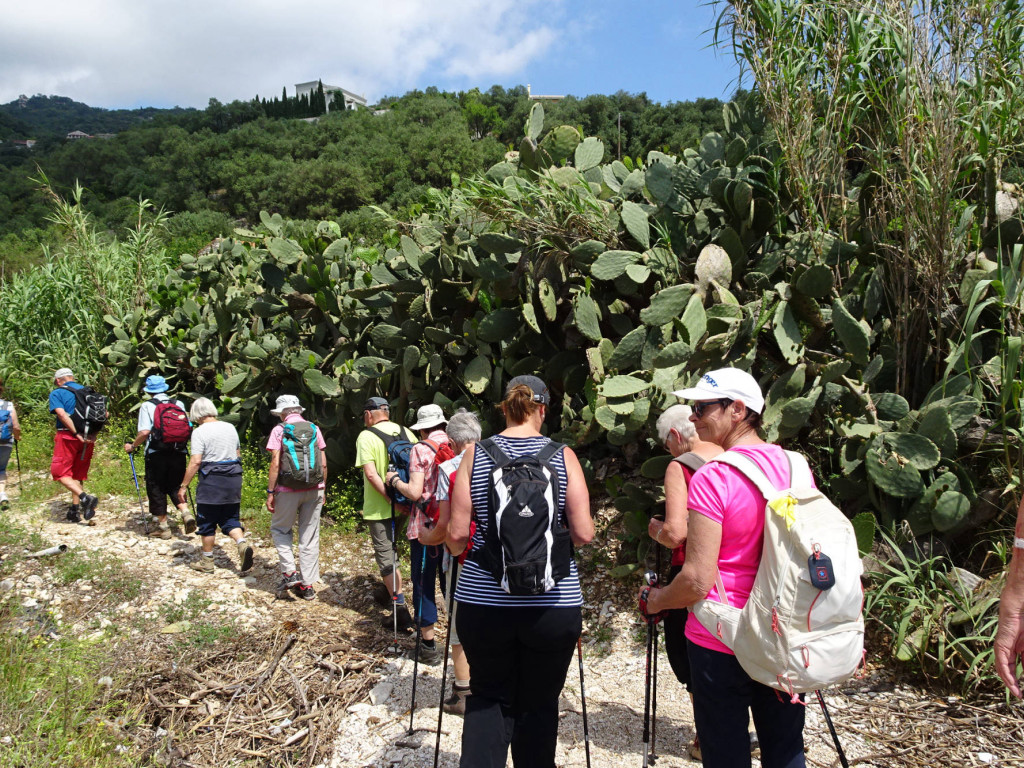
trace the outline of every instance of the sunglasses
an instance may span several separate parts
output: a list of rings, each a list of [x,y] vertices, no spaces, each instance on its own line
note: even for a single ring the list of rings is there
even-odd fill
[[[708,407],[715,405],[721,405],[723,408],[733,402],[733,399],[722,398],[721,399],[695,402],[692,408],[693,414],[698,418],[702,418]]]

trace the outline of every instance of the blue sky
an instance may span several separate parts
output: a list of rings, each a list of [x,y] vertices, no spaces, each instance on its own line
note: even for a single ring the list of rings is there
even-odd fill
[[[4,43],[0,48],[0,102],[8,102],[23,94],[58,94],[99,107],[174,106],[204,107],[211,97],[222,101],[280,94],[282,87],[317,78],[367,96],[369,100],[432,86],[450,90],[531,84],[534,93],[587,95],[592,93],[643,92],[660,103],[706,97],[727,98],[736,87],[738,69],[728,53],[714,50],[708,30],[714,25],[716,11],[702,0],[655,0],[630,3],[610,0],[297,0],[177,0],[167,4],[134,0],[43,0],[6,9]]]

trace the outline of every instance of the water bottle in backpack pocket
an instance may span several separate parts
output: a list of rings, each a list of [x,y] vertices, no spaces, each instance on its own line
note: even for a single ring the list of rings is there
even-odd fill
[[[484,535],[483,546],[469,557],[486,569],[505,592],[515,595],[535,595],[550,591],[560,581],[569,575],[572,555],[572,545],[569,529],[561,524],[559,512],[560,478],[550,460],[565,446],[551,441],[535,454],[510,459],[491,438],[478,443],[495,464],[490,473],[488,492],[490,519]]]
[[[317,446],[318,431],[316,425],[304,421],[283,424],[278,483],[286,487],[298,490],[306,490],[317,488],[324,480],[324,470],[321,453]]]

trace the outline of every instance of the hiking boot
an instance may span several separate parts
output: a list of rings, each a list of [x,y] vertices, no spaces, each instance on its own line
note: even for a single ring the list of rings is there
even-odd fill
[[[195,518],[188,512],[182,514],[182,520],[184,528],[184,532],[186,535],[190,535],[196,531],[197,525]]]
[[[300,586],[302,583],[301,577],[297,571],[290,572],[283,573],[282,579],[281,588],[288,589]]]
[[[470,693],[470,689],[453,685],[451,696],[443,702],[443,710],[449,713],[459,715],[464,715],[466,710],[466,700]]]
[[[169,524],[165,521],[150,529],[149,537],[167,540],[172,539],[172,533]]]
[[[237,544],[237,549],[240,560],[239,572],[245,572],[251,569],[253,564],[253,558],[254,554],[252,546],[248,542],[242,541]]]
[[[200,555],[199,559],[189,564],[190,568],[201,573],[208,574],[212,574],[214,571],[214,566],[213,557],[208,557],[204,555]]]
[[[78,505],[71,505],[68,510],[66,516],[67,521],[74,523],[80,522],[80,509]]]
[[[7,511],[10,507],[10,503],[6,493],[2,493],[4,494],[0,494],[0,511]]]
[[[410,633],[414,627],[414,621],[405,604],[398,604],[397,609],[397,626],[399,631],[403,632]],[[394,617],[389,613],[380,622],[381,626],[386,629],[391,629],[394,625]]]
[[[443,657],[441,648],[437,646],[436,641],[433,649],[421,642],[419,648],[419,663],[431,666],[435,666],[441,663]],[[414,646],[409,655],[410,659],[416,659],[416,650]]]
[[[296,593],[298,597],[304,600],[312,600],[316,599],[316,593],[313,587],[310,585],[299,584],[296,588]]]
[[[79,495],[83,519],[87,521],[93,519],[98,503],[98,496],[87,494],[84,492]]]

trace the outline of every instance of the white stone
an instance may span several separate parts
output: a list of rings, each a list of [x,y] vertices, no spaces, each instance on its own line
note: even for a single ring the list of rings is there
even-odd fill
[[[26,584],[36,587],[40,586],[44,583],[42,577],[36,574],[32,574],[25,579]]]
[[[248,576],[241,579],[242,583],[249,587],[253,587],[257,585],[257,581],[256,577],[252,576]]]
[[[79,590],[82,591],[90,591],[93,589],[91,585],[92,584],[84,583],[84,582],[79,585]]]
[[[24,608],[36,608],[39,604],[37,600],[33,598],[29,597],[24,600],[20,605]]]
[[[97,682],[101,687],[110,688],[113,684],[113,678],[109,676],[105,676],[98,679]]]
[[[370,700],[373,705],[378,705],[383,703],[390,695],[393,689],[393,684],[385,681],[377,684],[370,692]]]
[[[15,588],[15,583],[13,579],[5,579],[0,582],[0,592],[9,592]]]
[[[977,759],[982,763],[986,764],[990,764],[994,763],[995,759],[995,755],[985,752],[981,752],[976,754]]]

